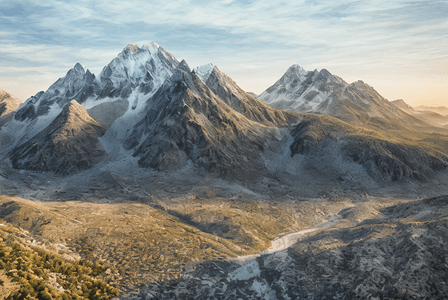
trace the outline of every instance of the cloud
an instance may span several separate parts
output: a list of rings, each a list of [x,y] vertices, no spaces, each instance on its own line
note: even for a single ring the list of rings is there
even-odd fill
[[[220,1],[186,0],[147,1],[139,0],[128,1],[108,0],[87,1],[35,0],[21,0],[21,2],[0,3],[1,26],[0,55],[5,58],[0,63],[1,68],[13,67],[17,70],[29,66],[63,73],[78,61],[97,72],[115,56],[127,43],[136,42],[140,45],[154,40],[180,59],[184,57],[191,66],[213,62],[244,86],[246,81],[251,82],[251,89],[260,92],[268,81],[274,82],[289,65],[298,63],[308,68],[328,68],[338,74],[376,75],[382,70],[400,69],[403,73],[432,73],[435,77],[434,66],[447,55],[448,43],[448,3],[441,1],[402,0],[392,1],[378,0],[364,1],[352,0],[330,1],[314,0],[276,1],[224,0]],[[20,70],[15,73],[20,78]],[[255,88],[256,81],[261,83]]]

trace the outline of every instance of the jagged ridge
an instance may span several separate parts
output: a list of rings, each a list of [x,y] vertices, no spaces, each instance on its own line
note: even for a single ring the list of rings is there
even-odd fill
[[[189,73],[179,70],[177,74],[172,76],[147,103],[146,116],[135,126],[130,138],[125,141],[124,146],[127,150],[135,148],[134,156],[140,156],[139,165],[162,170],[177,168],[186,164],[189,159],[197,166],[209,172],[224,176],[236,176],[242,179],[252,178],[257,172],[263,172],[263,165],[259,155],[273,138],[273,129],[265,126],[261,123],[254,122],[235,111],[218,97],[193,73]],[[294,119],[291,114],[290,123]],[[141,141],[142,136],[148,137]]]

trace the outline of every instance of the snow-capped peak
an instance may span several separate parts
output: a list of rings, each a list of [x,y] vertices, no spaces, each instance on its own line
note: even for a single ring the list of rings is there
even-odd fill
[[[143,49],[150,51],[152,53],[156,53],[160,48],[160,47],[157,43],[153,42],[150,42],[142,46],[142,50]]]
[[[117,90],[127,85],[132,82],[132,85],[138,85],[143,81],[152,81],[151,85],[154,89],[161,85],[166,78],[172,75],[172,70],[178,67],[179,62],[168,52],[154,42],[150,42],[140,48],[135,44],[130,44],[114,59],[105,67],[99,75],[100,86],[104,87],[109,82]]]
[[[302,81],[306,76],[308,72],[298,64],[293,64],[295,65],[290,66],[286,72],[284,76],[291,77],[292,74],[293,76],[298,78]]]
[[[203,83],[207,83],[206,82],[213,70],[214,70],[215,66],[213,63],[208,63],[208,64],[196,67],[193,70]]]
[[[132,53],[136,52],[139,48],[136,44],[132,43],[130,44],[128,44],[123,50],[123,52],[128,52]]]
[[[79,63],[76,63],[73,69],[78,72],[83,73],[85,73],[86,68],[84,67],[78,62]]]

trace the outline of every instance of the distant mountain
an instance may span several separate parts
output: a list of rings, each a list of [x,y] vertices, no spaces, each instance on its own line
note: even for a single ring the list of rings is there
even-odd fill
[[[1,89],[0,90],[0,128],[5,124],[11,119],[12,115],[8,115],[11,113],[16,110],[19,106],[21,102],[20,100],[8,93]]]
[[[420,105],[420,106],[415,107],[414,109],[418,111],[431,111],[439,114],[444,116],[448,116],[448,108],[443,106],[436,107]]]
[[[448,125],[448,115],[443,115],[435,111],[443,112],[443,107],[435,108],[434,110],[428,109],[424,109],[420,105],[419,109],[414,108],[405,103],[402,99],[398,99],[400,100],[391,101],[392,104],[413,116],[421,119],[436,126],[443,126]]]
[[[414,112],[414,111],[413,107],[409,105],[402,99],[400,99],[396,100],[390,101],[390,103],[403,110],[407,112]]]
[[[392,130],[414,127],[426,127],[431,126],[424,121],[414,117],[397,108],[366,83],[359,81],[349,84],[339,77],[332,74],[324,69],[320,71],[306,71],[298,65],[292,65],[276,83],[261,94],[258,98],[265,103],[275,108],[305,113],[317,113],[329,115],[354,125]]]

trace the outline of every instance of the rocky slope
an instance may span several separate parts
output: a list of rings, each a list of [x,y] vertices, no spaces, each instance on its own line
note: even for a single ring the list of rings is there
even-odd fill
[[[243,115],[250,120],[270,126],[284,126],[290,124],[292,120],[297,119],[292,114],[274,109],[266,105],[248,93],[244,91],[229,77],[222,72],[215,66],[208,74],[207,79],[204,83],[210,88],[212,92],[233,109],[237,112]]]
[[[98,138],[104,134],[105,129],[90,117],[87,112],[75,99],[65,105],[61,113],[44,129],[35,136],[26,142],[14,148],[11,152],[10,156],[12,164],[15,168],[39,171],[52,171],[58,174],[66,174],[86,169],[90,167],[101,159],[105,152]]]
[[[304,117],[300,123],[292,130],[291,134],[294,139],[290,146],[291,156],[302,155],[323,156],[332,151],[337,152],[336,157],[345,158],[362,166],[372,178],[383,178],[387,180],[398,181],[406,178],[426,179],[432,177],[436,172],[444,170],[448,165],[448,157],[432,148],[415,145],[408,141],[389,140],[379,135],[374,131],[370,131],[341,122],[336,119],[309,115]]]
[[[271,143],[277,142],[274,128],[268,127],[261,123],[255,122],[238,113],[213,93],[195,74],[179,70],[146,102],[145,115],[143,119],[136,124],[129,138],[125,140],[124,145],[126,149],[135,149],[133,156],[140,156],[139,165],[162,170],[178,169],[190,161],[196,166],[209,172],[225,177],[252,178],[256,173],[263,172],[264,167],[260,155],[264,148],[269,148]],[[298,118],[286,113],[278,112],[278,121],[285,126]],[[258,119],[266,120],[265,114],[258,111],[251,115]]]
[[[446,197],[435,198],[386,206],[373,203],[360,204],[355,207],[344,209],[336,215],[337,221],[327,229],[319,228],[303,232],[297,243],[283,251],[244,257],[231,261],[220,261],[206,262],[188,269],[180,279],[149,286],[139,295],[151,299],[280,299],[430,299],[445,299],[448,295],[448,290],[444,283],[447,277],[447,244],[443,239],[448,235]]]

